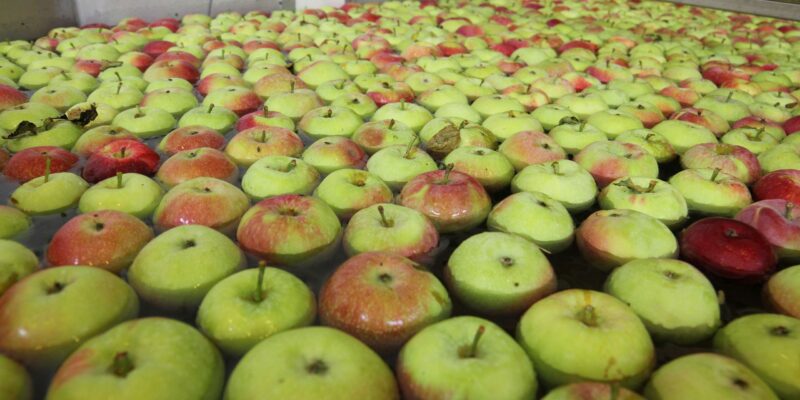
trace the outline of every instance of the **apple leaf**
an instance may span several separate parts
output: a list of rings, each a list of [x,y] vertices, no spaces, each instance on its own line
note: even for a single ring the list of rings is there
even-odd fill
[[[15,129],[15,130],[5,137],[9,140],[36,135],[37,133],[37,126],[32,122],[26,120],[20,122]]]
[[[432,156],[439,158],[443,158],[453,150],[460,144],[460,130],[451,124],[449,124],[436,133],[427,144],[427,148]]]

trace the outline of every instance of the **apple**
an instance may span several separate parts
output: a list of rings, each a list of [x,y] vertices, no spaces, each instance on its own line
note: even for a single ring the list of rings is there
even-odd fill
[[[392,119],[388,120],[373,121],[363,124],[353,132],[351,139],[362,148],[367,154],[371,155],[384,148],[394,145],[400,145],[408,143],[417,138],[416,133],[407,126],[401,122]]]
[[[0,299],[0,351],[38,371],[52,371],[72,352],[87,340],[119,323],[137,317],[139,304],[135,291],[120,278],[99,268],[76,266],[44,269],[30,275],[7,290]],[[58,329],[52,329],[52,321],[58,321]]]
[[[502,154],[510,161],[518,172],[529,165],[550,162],[566,158],[566,152],[557,144],[553,138],[541,132],[531,131],[524,131],[515,134],[504,141],[501,144],[498,150]]]
[[[757,156],[766,151],[779,144],[779,139],[766,132],[765,127],[757,128],[752,128],[746,127],[733,129],[724,134],[720,142],[731,145],[737,145],[743,147]]]
[[[260,342],[241,359],[232,372],[226,386],[224,397],[229,400],[241,400],[265,396],[272,398],[327,398],[332,400],[358,398],[366,398],[378,400],[392,400],[399,399],[397,384],[389,368],[380,357],[364,344],[346,333],[327,327],[306,327],[277,333]]]
[[[402,189],[406,183],[415,177],[421,174],[437,170],[436,163],[430,155],[422,150],[414,146],[416,140],[416,136],[408,145],[396,145],[386,147],[376,152],[368,159],[366,169],[381,179],[394,191],[398,191]]]
[[[386,252],[400,255],[422,263],[427,263],[431,261],[430,257],[439,244],[439,235],[433,223],[422,213],[414,209],[392,204],[383,203],[372,205],[356,212],[350,220],[344,232],[343,241],[345,252],[351,256],[367,252]]]
[[[471,176],[480,182],[483,187],[489,192],[498,192],[508,187],[514,175],[515,170],[510,161],[502,154],[494,150],[486,148],[474,146],[465,146],[455,148],[445,157],[443,161],[445,165],[453,164],[453,170],[464,173]]]
[[[58,213],[73,208],[90,185],[78,176],[68,172],[50,174],[46,167],[45,175],[33,179],[16,188],[9,197],[10,204],[29,215],[41,215]]]
[[[182,182],[171,188],[161,199],[154,212],[153,219],[154,225],[160,230],[165,230],[182,225],[204,225],[225,233],[232,233],[244,212],[249,208],[249,201],[247,197],[240,189],[228,182],[212,177],[196,177]]]
[[[787,316],[772,314],[752,314],[737,319],[722,328],[714,337],[714,349],[724,355],[734,358],[750,368],[771,387],[780,398],[791,398],[797,396],[800,392],[800,386],[794,378],[799,372],[796,365],[791,364],[778,366],[772,361],[779,358],[800,354],[800,338],[797,333],[800,328],[800,320]]]
[[[574,224],[568,210],[559,202],[540,192],[520,192],[507,197],[495,205],[487,219],[487,226],[490,230],[514,234],[525,238],[531,241],[548,253],[557,253],[565,250],[571,245],[574,238]]]
[[[491,200],[485,190],[477,180],[466,174],[452,170],[452,165],[443,170],[427,172],[417,176],[404,185],[399,197],[399,201],[403,206],[418,210],[429,217],[440,233],[448,233],[471,229],[483,223],[491,208]]]
[[[25,103],[29,100],[25,93],[15,88],[15,87],[4,84],[0,84],[0,111],[8,109]]]
[[[44,175],[49,165],[49,173],[65,172],[71,169],[78,161],[78,156],[68,151],[58,147],[46,146],[40,147],[31,147],[14,154],[8,161],[3,169],[3,174],[9,178],[23,183],[33,179]]]
[[[31,219],[28,215],[16,208],[4,205],[0,205],[0,239],[12,239],[26,232],[31,226]]]
[[[347,137],[335,136],[329,136],[320,139],[310,144],[305,150],[302,155],[302,159],[323,174],[328,174],[342,168],[353,168],[360,169],[365,167],[368,156],[357,143]]]
[[[635,144],[641,147],[656,158],[657,163],[666,163],[671,161],[676,157],[677,153],[667,139],[661,135],[649,129],[637,129],[621,133],[615,139],[616,141]]]
[[[576,231],[576,242],[582,255],[592,266],[605,271],[611,270],[632,260],[646,258],[676,258],[678,254],[678,242],[668,227],[657,219],[646,214],[634,210],[624,209],[617,210],[601,210],[593,213],[583,221]]]
[[[605,399],[632,400],[643,400],[644,398],[637,393],[613,383],[609,384],[596,382],[584,381],[560,386],[552,390],[545,395],[541,400],[598,400]]]
[[[142,219],[150,217],[157,206],[164,192],[160,185],[153,180],[144,175],[133,173],[120,173],[114,177],[108,178],[97,183],[83,193],[78,204],[79,212],[86,213],[107,209],[121,211]]]
[[[666,120],[652,127],[653,131],[663,136],[672,146],[676,152],[680,155],[693,146],[705,143],[717,143],[717,139],[713,132],[702,126],[688,122],[679,120]]]
[[[582,212],[594,204],[598,189],[593,177],[576,162],[569,160],[560,160],[549,163],[533,164],[526,167],[515,176],[511,183],[512,192],[540,192],[561,203],[569,212],[574,213]]]
[[[461,316],[443,321],[425,328],[411,339],[400,351],[396,368],[399,384],[404,398],[414,399],[429,398],[484,398],[527,399],[535,397],[537,389],[536,373],[532,363],[525,353],[503,329],[488,320],[471,316]]]
[[[586,119],[587,124],[592,126],[607,134],[610,139],[614,139],[624,132],[637,129],[643,129],[644,126],[640,120],[634,116],[623,111],[615,110],[607,110],[592,114]]]
[[[208,106],[200,106],[192,108],[183,113],[178,122],[178,127],[185,127],[189,126],[196,127],[206,127],[223,134],[227,133],[234,125],[237,121],[238,117],[234,112],[224,107],[217,107],[213,103]]]
[[[102,210],[76,216],[69,220],[56,231],[49,243],[45,257],[48,264],[53,266],[76,265],[95,266],[116,273],[120,273],[128,267],[138,253],[153,237],[153,231],[139,219],[123,212],[111,210]]]
[[[173,155],[163,163],[156,174],[156,178],[163,184],[168,187],[172,187],[187,180],[199,177],[208,177],[215,178],[234,183],[239,175],[239,170],[235,163],[226,155],[219,150],[211,148],[197,148],[199,149],[185,150],[178,152]]]
[[[87,158],[111,142],[116,140],[125,139],[140,141],[140,139],[132,133],[122,128],[117,127],[113,125],[101,125],[90,129],[85,132],[78,138],[71,151],[79,156]]]
[[[617,179],[625,177],[634,177],[657,178],[659,170],[656,159],[639,145],[614,141],[601,141],[590,144],[578,153],[573,160],[592,175],[597,183],[598,187],[604,187]]]
[[[562,120],[569,117],[578,118],[575,114],[565,107],[557,104],[549,104],[539,107],[531,112],[531,116],[538,120],[544,129],[548,131],[556,126],[560,125]]]
[[[482,126],[492,132],[501,142],[519,132],[526,131],[543,131],[542,125],[537,119],[530,115],[525,113],[520,113],[513,111],[502,114],[497,114],[490,116],[483,121]]]
[[[37,126],[42,125],[46,119],[59,117],[60,113],[54,108],[44,104],[28,102],[0,111],[0,129],[12,132],[17,129],[21,122],[26,121],[30,122]]]
[[[722,136],[731,129],[731,125],[726,120],[716,113],[707,109],[689,108],[685,108],[671,116],[671,119],[685,121],[706,128],[718,137]]]
[[[158,154],[142,142],[131,139],[118,139],[110,142],[91,154],[83,167],[82,177],[92,184],[114,176],[119,173],[137,173],[145,175],[152,175],[156,172],[160,158]]]
[[[674,400],[699,397],[704,399],[717,400],[736,398],[749,399],[767,399],[774,400],[779,399],[768,385],[752,371],[744,365],[733,359],[725,356],[711,353],[696,353],[677,358],[667,363],[654,372],[644,391],[644,395],[648,398],[668,400]]]
[[[296,89],[287,93],[279,93],[271,96],[266,100],[264,104],[269,110],[278,112],[298,122],[307,112],[324,105],[322,101],[314,91],[307,89]]]
[[[138,105],[144,96],[140,89],[129,85],[126,85],[121,81],[114,85],[110,84],[100,87],[87,96],[86,101],[90,103],[105,104],[114,108],[120,111],[129,109]]]
[[[537,302],[522,316],[517,327],[517,339],[528,354],[536,367],[541,382],[550,387],[557,386],[582,380],[588,380],[607,383],[616,382],[629,389],[636,389],[645,381],[655,363],[655,353],[653,344],[643,323],[625,303],[605,293],[580,289],[569,289],[549,296]]]
[[[40,88],[32,94],[30,101],[51,106],[61,112],[65,111],[74,105],[86,101],[86,95],[81,90],[63,83],[56,83]]]
[[[770,199],[756,202],[744,208],[736,214],[736,219],[744,222],[756,228],[772,245],[781,260],[795,262],[800,260],[800,244],[795,243],[800,234],[800,228],[797,224],[798,213],[794,211],[795,204],[782,199]]]
[[[33,383],[31,377],[24,367],[6,356],[0,355],[0,392],[10,400],[29,400],[33,398]]]
[[[632,101],[618,106],[617,110],[627,113],[634,116],[641,121],[645,128],[650,129],[665,119],[664,115],[659,108],[652,104],[642,101]]]
[[[423,107],[412,103],[401,102],[385,104],[379,108],[372,117],[372,121],[389,120],[395,120],[403,123],[415,132],[419,132],[426,123],[430,121],[433,117],[429,111]]]
[[[374,204],[391,202],[394,198],[391,190],[380,178],[366,171],[348,168],[344,168],[332,172],[325,177],[314,191],[314,195],[329,205],[341,220],[348,220],[358,211]]]
[[[437,117],[425,124],[419,133],[420,139],[424,144],[426,149],[430,154],[439,159],[443,158],[456,148],[462,146],[473,146],[491,149],[497,148],[497,140],[491,132],[476,123],[471,122],[460,117]]]
[[[39,261],[36,255],[26,247],[14,241],[10,240],[0,239],[0,250],[2,250],[0,257],[0,265],[2,265],[2,269],[0,269],[0,296],[19,281],[36,271],[39,265]]]
[[[44,146],[59,147],[66,149],[71,149],[83,132],[81,128],[69,121],[48,119],[42,125],[35,127],[26,121],[22,123],[12,132],[5,137],[7,139],[5,146],[10,152],[19,152],[27,148]]]
[[[144,139],[165,135],[174,128],[176,121],[172,114],[162,109],[153,107],[136,107],[121,112],[114,117],[113,124],[134,134],[138,137]]]
[[[206,293],[218,282],[240,269],[244,263],[244,257],[234,242],[223,234],[209,227],[198,225],[181,225],[163,232],[145,245],[135,258],[128,271],[127,280],[144,301],[158,309],[170,311],[192,311],[196,310]]]
[[[642,212],[655,218],[671,228],[680,227],[688,217],[688,209],[687,202],[679,191],[666,182],[656,179],[637,177],[619,178],[607,186],[601,191],[598,197],[599,206],[603,209],[630,209]]]
[[[690,263],[713,275],[745,284],[762,282],[776,268],[777,258],[774,251],[769,242],[758,230],[743,222],[733,219],[717,217],[707,217],[692,224],[681,233],[680,241],[681,257]]]
[[[125,322],[87,341],[63,363],[51,381],[47,394],[47,399],[60,400],[80,398],[88,400],[115,398],[137,398],[164,399],[186,397],[207,400],[220,398],[224,383],[224,362],[219,352],[207,338],[187,324],[171,319],[160,317],[149,317]]]
[[[364,119],[368,119],[372,117],[378,108],[375,102],[368,96],[364,94],[347,94],[342,96],[341,96],[331,102],[331,106],[342,106],[350,109]]]
[[[590,125],[575,118],[570,118],[562,119],[563,123],[550,130],[549,134],[551,138],[569,154],[573,156],[590,144],[595,142],[608,140],[607,134],[593,125]]]
[[[292,119],[276,111],[271,111],[265,106],[261,109],[245,115],[238,119],[235,127],[237,131],[241,131],[255,127],[272,126],[293,130],[295,129],[295,124]]]
[[[368,252],[359,254],[342,263],[326,281],[320,292],[319,306],[320,320],[324,324],[347,332],[363,342],[379,353],[387,354],[396,351],[409,339],[425,327],[450,317],[452,305],[446,289],[433,274],[421,268],[414,262],[402,256],[390,253]]]
[[[726,144],[716,144],[708,143],[693,146],[685,151],[681,157],[681,164],[685,169],[704,168],[708,168],[713,169],[718,168],[722,171],[740,180],[746,184],[752,184],[761,176],[761,167],[756,156],[744,147]]]
[[[297,73],[297,77],[301,79],[305,84],[312,88],[315,88],[326,82],[337,80],[345,80],[349,78],[349,75],[336,63],[329,61],[320,60],[310,64]]]
[[[300,137],[289,129],[270,126],[264,126],[262,127],[255,127],[239,132],[230,139],[225,147],[225,153],[240,166],[244,167],[248,167],[260,159],[269,156],[277,156],[296,157],[300,156],[304,148],[303,143]]]
[[[794,266],[784,269],[771,276],[763,287],[764,301],[768,307],[776,312],[796,318],[800,317],[800,291],[797,284],[800,280],[800,266]]]
[[[238,272],[222,280],[211,288],[200,305],[197,316],[197,326],[227,355],[240,357],[266,338],[283,331],[310,325],[314,320],[316,313],[316,303],[314,294],[301,280],[290,273],[276,268],[266,268],[262,263],[259,267]]]
[[[337,216],[324,202],[314,197],[290,194],[267,198],[257,203],[245,213],[238,227],[236,236],[240,246],[249,253],[262,258],[269,263],[293,267],[309,265],[326,258],[328,252],[335,248],[341,233],[341,226]]]
[[[786,169],[800,169],[800,143],[793,142],[793,144],[787,141],[794,136],[789,136],[785,143],[779,144],[764,152],[758,155],[758,160],[761,165],[762,169],[765,173]]]
[[[311,194],[319,181],[320,174],[313,166],[300,159],[276,155],[262,157],[248,168],[242,179],[242,189],[252,198],[257,199],[286,194]]]

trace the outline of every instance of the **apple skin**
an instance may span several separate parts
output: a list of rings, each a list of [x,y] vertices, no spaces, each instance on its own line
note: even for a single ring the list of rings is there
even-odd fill
[[[70,152],[59,147],[49,146],[41,146],[28,148],[13,155],[8,161],[3,169],[3,173],[9,178],[21,182],[26,182],[37,177],[45,175],[46,163],[46,159],[50,158],[50,173],[55,173],[69,171],[78,161],[78,156]]]
[[[363,342],[380,354],[389,354],[395,352],[409,339],[425,327],[449,317],[453,307],[444,285],[434,275],[407,258],[389,253],[369,252],[359,254],[347,260],[327,279],[320,292],[319,303],[320,320],[324,324],[347,332]]]
[[[396,367],[397,376],[404,399],[414,400],[431,399],[534,399],[537,389],[537,374],[531,361],[520,347],[502,328],[487,320],[472,316],[460,316],[437,323],[426,328],[413,337],[400,351]],[[473,356],[468,355],[478,329],[484,329]]]
[[[0,265],[2,265],[2,269],[0,269],[0,296],[20,280],[36,271],[39,266],[39,261],[36,255],[26,247],[15,241],[0,239]]]
[[[501,143],[498,150],[501,154],[505,155],[518,172],[528,165],[555,161],[566,158],[566,152],[549,136],[541,132],[529,131],[523,131],[513,135]]]
[[[218,282],[240,269],[244,264],[244,257],[240,250],[230,238],[211,228],[200,225],[181,225],[161,233],[147,244],[137,255],[127,273],[128,281],[144,301],[162,310],[169,311],[179,311],[196,310],[206,293]]]
[[[286,330],[310,325],[314,322],[316,315],[316,302],[314,294],[301,280],[290,273],[276,268],[265,268],[263,279],[260,288],[263,292],[261,301],[255,300],[254,282],[258,282],[259,269],[251,268],[234,274],[217,283],[204,298],[199,308],[197,316],[197,325],[225,354],[237,357],[241,357],[257,344],[268,337]]]
[[[631,261],[616,269],[609,275],[604,286],[604,291],[628,304],[644,323],[654,340],[685,345],[695,344],[711,337],[720,325],[720,309],[716,292],[710,281],[698,270],[689,264],[679,260],[661,259],[639,259]]]
[[[796,379],[800,372],[800,367],[795,363],[776,363],[776,360],[797,358],[800,354],[800,320],[783,315],[765,314],[752,314],[735,319],[723,328],[715,335],[713,345],[715,350],[722,354],[733,358],[741,362],[752,370],[769,385],[780,398],[787,399],[797,398],[800,394],[800,382]]]
[[[136,292],[120,278],[107,271],[98,268],[82,266],[68,266],[45,269],[30,275],[7,290],[0,299],[0,351],[36,370],[43,371],[53,370],[74,350],[88,339],[122,322],[136,317],[140,308]]]
[[[758,160],[755,155],[743,147],[734,145],[706,143],[693,146],[684,152],[681,158],[681,164],[685,169],[708,168],[712,169],[717,168],[726,173],[735,177],[748,185],[753,183],[761,177],[761,167]]]
[[[202,400],[220,399],[224,383],[224,362],[219,352],[209,340],[189,325],[172,319],[151,317],[124,322],[86,342],[63,363],[50,383],[46,399],[52,400],[96,400],[116,398],[163,400],[185,397]],[[133,369],[122,378],[108,371],[119,355],[128,356],[133,362]]]
[[[13,360],[5,356],[0,354],[0,391],[6,400],[29,400],[33,399],[33,382],[31,377],[24,367]]]
[[[693,265],[711,274],[734,281],[746,284],[758,283],[762,281],[776,268],[777,258],[768,240],[754,228],[743,222],[733,219],[717,217],[709,217],[699,220],[688,227],[681,233],[680,242],[681,257]]]
[[[238,188],[229,182],[211,177],[197,177],[183,182],[175,186],[164,195],[154,212],[153,219],[155,227],[159,230],[167,230],[180,225],[200,225],[207,226],[225,233],[233,233],[241,217],[249,209],[250,202],[246,195]]]
[[[522,316],[517,327],[517,340],[527,352],[536,367],[539,378],[547,388],[587,380],[609,383],[616,382],[629,389],[637,389],[645,380],[656,362],[654,347],[646,328],[633,311],[623,302],[605,293],[580,289],[570,289],[553,294],[537,302]]]
[[[268,262],[280,265],[295,266],[310,264],[325,256],[336,244],[341,233],[341,227],[337,216],[323,201],[313,197],[289,194],[267,198],[257,203],[244,214],[238,227],[236,236],[240,246],[247,252]]]
[[[319,399],[342,400],[349,399],[400,400],[397,384],[389,368],[380,357],[364,344],[346,333],[327,327],[307,327],[282,332],[269,337],[258,344],[241,359],[232,372],[226,386],[224,398],[228,400],[242,400],[265,397],[270,398]]]
[[[756,202],[742,209],[735,218],[756,228],[773,246],[778,256],[782,261],[795,262],[800,261],[800,210],[794,210],[794,204],[781,199],[771,199]]]
[[[0,205],[0,239],[11,239],[19,235],[31,228],[31,218],[23,212],[13,207],[4,205]]]
[[[598,187],[602,188],[619,178],[630,176],[656,178],[659,172],[658,164],[654,157],[638,145],[613,141],[607,142],[596,142],[589,145],[582,150],[575,156],[574,160],[594,177]]]
[[[46,257],[47,263],[52,266],[77,265],[95,266],[116,273],[120,273],[130,265],[137,254],[154,236],[152,231],[147,225],[137,218],[126,213],[112,210],[102,210],[76,216],[69,220],[56,231],[47,248]]]
[[[557,387],[546,394],[541,400],[604,400],[608,399],[627,400],[645,400],[645,398],[634,392],[626,388],[617,386],[613,383],[609,384],[596,382],[590,382],[588,381],[569,384]]]
[[[645,389],[644,394],[647,399],[666,400],[680,400],[692,398],[700,398],[710,400],[747,399],[777,400],[778,398],[764,381],[744,365],[729,357],[711,353],[696,353],[677,358],[665,364],[655,371]]]
[[[517,315],[523,312],[536,302],[554,292],[557,284],[555,274],[548,260],[538,248],[526,239],[512,234],[499,232],[483,232],[470,237],[460,244],[451,255],[444,270],[444,275],[449,291],[464,304],[484,315]]]
[[[485,190],[477,180],[466,174],[456,171],[445,171],[439,170],[421,174],[406,183],[399,196],[399,201],[403,206],[418,210],[429,217],[440,233],[448,233],[467,230],[471,229],[483,223],[491,209],[491,200]]]
[[[211,148],[197,148],[199,149],[186,150],[176,153],[169,158],[160,166],[156,175],[156,179],[166,186],[171,187],[192,179],[200,177],[207,177],[219,179],[232,183],[236,182],[239,175],[239,170],[237,165],[226,155],[222,151]]]
[[[774,199],[782,199],[795,204],[800,204],[800,171],[792,169],[785,169],[771,172],[765,175],[758,180],[753,187],[753,194],[755,198],[759,200]]]
[[[678,254],[678,243],[669,228],[657,219],[635,210],[620,209],[596,211],[584,220],[576,231],[576,242],[580,251],[585,259],[593,266],[599,269],[608,271],[635,259],[648,258],[676,258]]]
[[[160,159],[159,155],[145,144],[136,140],[126,139],[120,139],[109,143],[89,157],[83,169],[82,177],[92,184],[114,176],[118,173],[137,173],[150,176],[156,172]]]
[[[768,308],[776,312],[796,318],[800,318],[800,266],[793,266],[784,269],[771,276],[763,288],[763,299]]]

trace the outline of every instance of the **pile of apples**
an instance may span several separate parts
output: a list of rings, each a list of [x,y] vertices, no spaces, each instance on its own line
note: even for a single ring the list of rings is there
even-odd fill
[[[303,10],[202,15],[56,28],[34,41],[0,41],[0,361],[0,396],[3,400],[400,399],[800,399],[800,206],[800,23],[659,2],[611,0],[421,0]]]

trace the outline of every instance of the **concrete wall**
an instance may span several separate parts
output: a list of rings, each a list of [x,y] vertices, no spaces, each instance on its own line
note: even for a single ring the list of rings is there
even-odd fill
[[[47,33],[53,27],[76,25],[75,3],[71,0],[0,0],[0,40],[13,39],[32,39]]]

